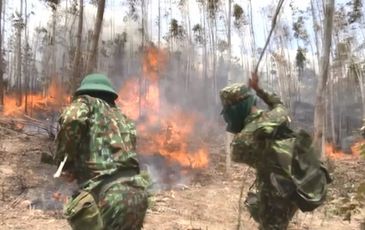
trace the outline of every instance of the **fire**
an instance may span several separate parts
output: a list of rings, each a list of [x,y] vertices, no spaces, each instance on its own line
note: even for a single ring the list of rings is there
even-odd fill
[[[193,146],[192,140],[194,140],[194,128],[196,124],[196,118],[181,111],[175,110],[161,120],[157,128],[155,127],[154,123],[150,123],[151,119],[146,123],[142,123],[137,126],[140,135],[144,136],[145,135],[139,131],[144,129],[147,138],[142,139],[138,147],[139,151],[146,154],[151,154],[158,153],[172,161],[179,162],[181,165],[192,168],[200,168],[204,167],[208,164],[207,149],[205,146],[200,143],[194,143],[199,146]]]
[[[129,117],[137,121],[137,128],[139,141],[137,148],[140,153],[145,154],[160,154],[172,162],[177,162],[184,167],[195,168],[202,168],[207,166],[208,162],[208,151],[206,146],[201,143],[196,143],[196,139],[194,131],[199,119],[198,116],[183,111],[179,108],[164,101],[159,86],[159,71],[163,70],[164,65],[166,60],[166,56],[164,52],[152,47],[148,49],[143,59],[143,78],[132,78],[125,82],[119,92],[119,98],[118,103],[121,107],[123,112]]]
[[[335,148],[332,144],[328,143],[325,144],[325,152],[328,157],[332,159],[341,159],[350,158],[359,157],[362,151],[363,151],[362,148],[365,148],[365,140],[360,140],[362,141],[355,142],[351,147],[351,153],[347,153],[342,151]]]
[[[333,144],[329,143],[326,143],[325,146],[325,152],[328,157],[332,159],[342,159],[349,155],[345,153],[340,150],[336,149],[336,148]]]
[[[42,93],[32,93],[22,96],[22,101],[21,105],[18,105],[18,98],[15,94],[9,95],[5,95],[3,109],[2,114],[6,116],[18,116],[24,114],[27,108],[28,115],[34,112],[40,111],[44,110],[57,109],[64,105],[70,101],[70,96],[67,95],[65,91],[56,80],[53,80],[44,96]],[[24,102],[27,101],[27,103]]]

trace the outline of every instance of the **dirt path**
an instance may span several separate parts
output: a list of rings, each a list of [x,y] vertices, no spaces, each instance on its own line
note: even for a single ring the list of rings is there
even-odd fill
[[[48,150],[51,143],[43,137],[35,136],[30,137],[23,134],[16,135],[4,132],[0,134],[0,229],[48,229],[63,230],[70,229],[61,214],[62,203],[54,199],[53,192],[60,192],[64,194],[70,193],[72,188],[54,180],[51,175],[55,172],[55,167],[39,163],[41,153]],[[224,176],[222,151],[222,147],[214,147],[211,157],[211,164],[209,168],[198,175],[191,183],[172,190],[158,192],[152,199],[145,221],[145,230],[191,230],[206,229],[213,230],[236,229],[238,208],[238,200],[241,184],[245,180],[245,194],[254,179],[254,172],[241,165],[234,165],[230,177]],[[358,213],[352,215],[351,222],[342,220],[342,217],[335,216],[329,211],[335,207],[331,204],[331,200],[351,191],[351,184],[355,184],[362,180],[365,173],[365,161],[351,160],[335,162],[335,180],[338,179],[331,190],[328,204],[313,213],[308,214],[298,213],[291,223],[290,229],[330,230],[360,230],[360,218],[364,218]],[[244,209],[241,219],[242,223],[242,229],[257,229],[257,225],[249,216],[248,212]]]

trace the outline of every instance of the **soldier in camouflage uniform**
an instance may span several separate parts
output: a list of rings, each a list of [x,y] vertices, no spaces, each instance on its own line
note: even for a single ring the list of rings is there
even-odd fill
[[[257,96],[261,98],[269,107],[270,110],[266,112],[256,109],[256,99],[250,92],[249,88],[242,84],[233,84],[224,88],[219,92],[223,107],[222,115],[227,123],[227,131],[231,132],[235,134],[234,138],[231,144],[232,156],[232,160],[238,162],[245,163],[256,169],[256,182],[258,193],[256,194],[250,192],[246,200],[246,204],[252,216],[259,224],[259,229],[264,230],[280,230],[287,229],[289,222],[298,209],[295,203],[281,194],[273,185],[271,178],[272,172],[278,171],[275,157],[270,152],[273,146],[271,141],[274,137],[279,127],[284,127],[288,125],[289,121],[288,112],[281,101],[279,97],[274,94],[270,94],[259,88],[257,75],[253,75],[250,85],[256,92]]]
[[[80,189],[69,201],[65,206],[64,213],[72,228],[77,230],[88,229],[86,230],[117,229],[132,230],[141,229],[148,204],[147,205],[148,195],[146,189],[149,183],[147,176],[140,172],[139,164],[135,150],[136,142],[136,132],[134,124],[125,116],[115,104],[115,100],[118,96],[107,77],[101,74],[90,74],[84,78],[80,87],[76,91],[72,103],[64,110],[59,119],[60,129],[57,138],[56,162],[67,161],[63,170],[63,175],[71,175],[76,179]]]

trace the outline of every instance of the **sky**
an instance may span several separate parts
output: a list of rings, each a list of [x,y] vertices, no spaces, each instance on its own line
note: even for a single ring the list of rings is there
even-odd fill
[[[264,17],[262,9],[271,5],[276,7],[278,0],[256,0],[252,1],[254,30],[256,47],[263,47],[266,40],[265,28],[269,29],[271,24],[270,19]],[[123,19],[128,9],[126,4],[126,0],[107,0],[107,5],[104,16],[104,31],[110,31],[110,24],[114,23],[114,30],[116,33],[125,31],[126,25]],[[51,18],[51,10],[42,0],[27,0],[29,5],[28,10],[35,12],[29,18],[29,27],[31,32],[33,27],[42,26],[46,27]],[[278,22],[285,21],[291,28],[292,22],[292,12],[289,6],[290,2],[294,2],[295,6],[300,10],[306,10],[310,5],[310,0],[285,0]],[[232,42],[232,48],[233,56],[240,57],[240,48],[244,42],[246,47],[250,47],[250,38],[248,28],[245,32],[246,36],[240,37],[233,27]],[[153,40],[157,41],[157,27],[156,23],[158,15],[157,4],[158,0],[150,0],[149,16],[151,20],[149,25],[150,31]],[[186,0],[189,4],[189,11],[192,23],[192,26],[200,22],[200,15],[199,7],[195,0]],[[96,7],[86,4],[85,13],[86,11],[85,19],[86,29],[92,29],[96,11]],[[8,12],[8,17],[18,9],[20,0],[6,0]],[[237,3],[241,5],[244,11],[248,10],[248,0],[233,0],[233,4]],[[176,5],[172,7],[172,14],[174,18],[181,19],[181,14]],[[169,1],[165,0],[161,0],[162,13],[165,7],[169,7]],[[312,24],[311,20],[308,19],[307,28],[310,33],[313,33]],[[162,22],[162,34],[167,34],[168,26]],[[221,38],[224,39],[225,31],[221,28],[220,33]],[[67,1],[61,0],[61,9],[65,7]],[[9,35],[11,24],[9,23],[5,36]],[[294,56],[297,48],[293,47],[291,52]],[[349,0],[337,0],[336,3],[342,3]],[[227,11],[227,1],[221,0],[225,5]],[[111,33],[105,33],[104,35]]]
[[[51,10],[45,3],[40,0],[28,0],[28,11],[33,11],[35,15],[30,15],[29,20],[29,24],[30,28],[34,28],[40,25],[46,26],[51,14]],[[253,21],[257,27],[255,27],[256,39],[257,44],[259,45],[263,44],[265,40],[263,36],[264,24],[262,17],[261,9],[271,4],[276,4],[277,1],[273,0],[260,0],[258,1],[252,1],[253,13]],[[110,18],[114,18],[116,26],[124,27],[117,21],[121,21],[121,12],[126,14],[127,9],[125,1],[117,0],[107,0],[107,7],[105,14],[106,19],[104,23],[110,22]],[[190,15],[192,23],[193,24],[199,23],[200,19],[200,15],[199,8],[195,0],[188,0],[190,7]],[[6,0],[8,14],[13,13],[19,9],[19,5],[20,0]],[[150,0],[151,6],[152,18],[156,21],[158,15],[157,6],[157,0]],[[309,0],[302,0],[295,3],[298,8],[304,9],[309,6]],[[290,18],[289,1],[287,0],[284,4],[284,15],[286,18]],[[180,12],[177,7],[173,7],[172,12],[173,16],[180,16]],[[87,5],[87,11],[91,14],[95,9],[88,4]],[[249,1],[240,0],[242,1],[232,1],[241,4],[245,10],[245,5],[244,3]],[[65,1],[63,0],[61,5],[65,6]],[[157,31],[151,31],[156,36]],[[237,42],[241,41],[237,38],[236,38]],[[163,2],[160,6],[164,7]],[[160,1],[165,2],[164,0]]]

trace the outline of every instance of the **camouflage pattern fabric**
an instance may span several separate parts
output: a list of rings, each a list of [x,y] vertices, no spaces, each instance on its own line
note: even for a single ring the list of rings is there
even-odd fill
[[[136,132],[134,124],[116,107],[112,107],[103,100],[89,96],[83,95],[75,98],[70,106],[65,109],[59,119],[60,130],[57,136],[57,144],[56,161],[60,162],[67,154],[68,159],[64,170],[71,172],[76,178],[80,186],[80,192],[69,201],[65,208],[65,214],[73,229],[140,229],[142,225],[147,206],[147,199],[148,195],[146,189],[149,184],[148,177],[139,173],[139,165],[135,151],[136,139]]]
[[[249,95],[250,90],[248,87],[241,83],[236,83],[222,89],[220,92],[220,96],[223,106],[227,106],[232,105],[238,102],[243,100],[250,95],[250,93]]]
[[[275,188],[271,185],[269,181],[265,181],[263,178],[259,178],[258,197],[258,214],[259,218],[260,230],[283,230],[287,229],[289,222],[292,218],[296,212],[298,208],[290,199],[284,198],[276,192]]]
[[[278,162],[277,156],[273,153],[275,140],[278,136],[278,132],[284,127],[288,125],[290,121],[288,112],[277,95],[268,93],[262,90],[258,90],[257,95],[269,106],[270,110],[266,112],[259,110],[255,113],[251,113],[245,120],[245,124],[241,132],[235,135],[231,144],[232,150],[232,160],[238,162],[245,163],[256,169],[257,175],[257,187],[258,191],[256,199],[251,199],[255,201],[250,203],[252,208],[249,207],[249,211],[256,211],[252,214],[255,220],[257,220],[261,229],[268,230],[278,230],[286,229],[290,221],[297,209],[296,205],[287,198],[284,198],[272,185],[270,178],[271,173],[285,174],[281,168],[279,171],[277,166]],[[238,99],[242,100],[242,94],[244,86],[235,84],[225,88],[222,103],[224,105],[229,104]],[[286,149],[286,153],[290,155],[290,149]]]

